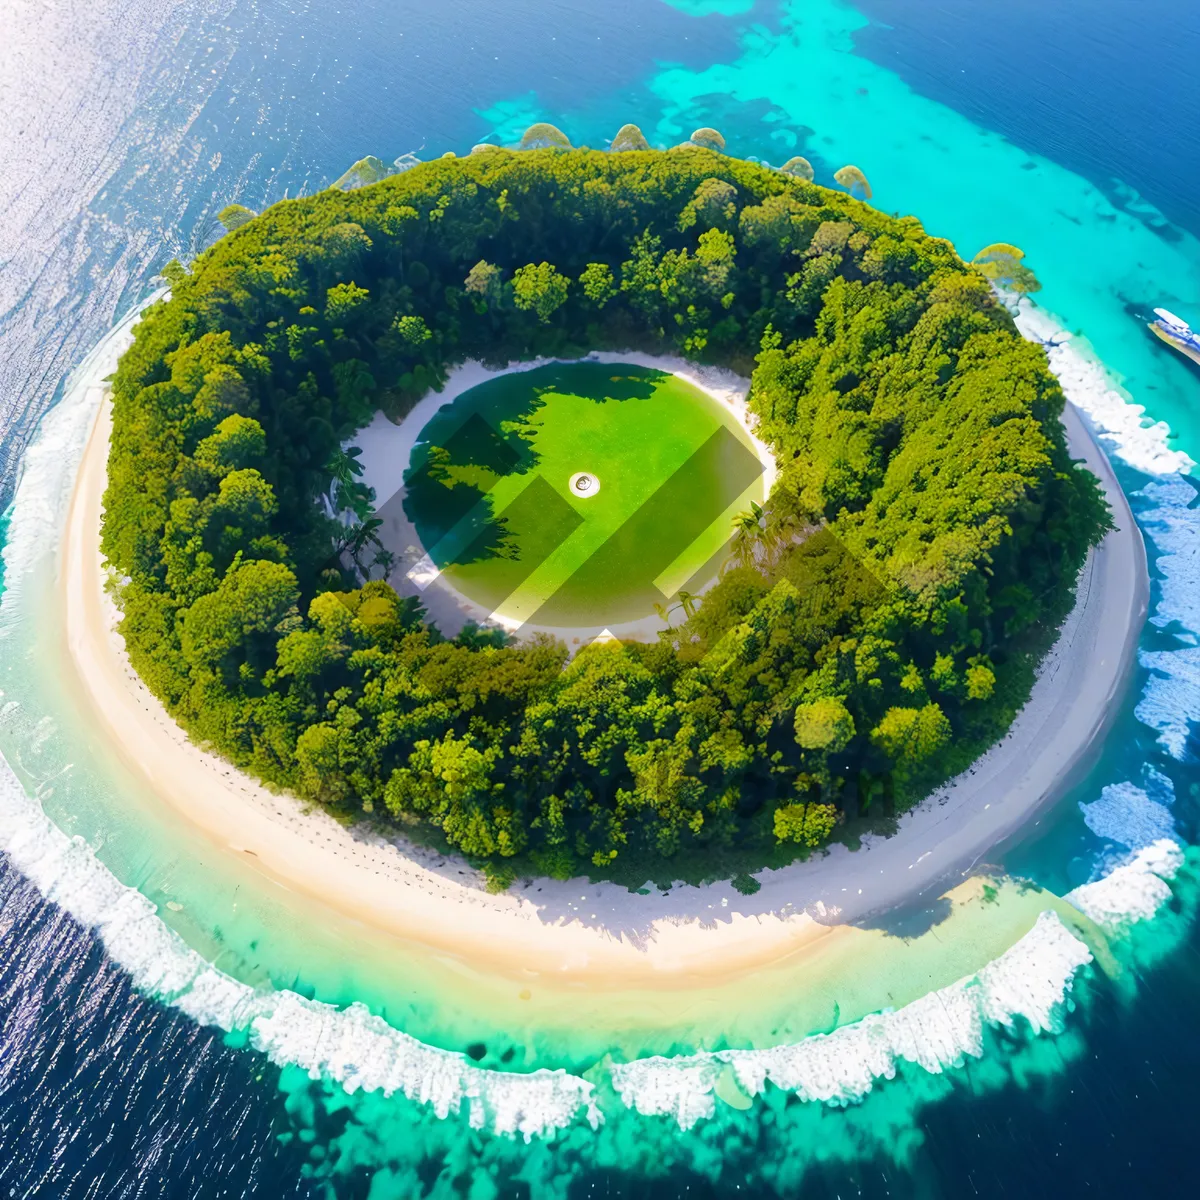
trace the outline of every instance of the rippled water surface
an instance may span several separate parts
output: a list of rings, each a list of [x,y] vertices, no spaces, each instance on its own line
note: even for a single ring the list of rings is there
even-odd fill
[[[1199,16],[1164,0],[1019,0],[1001,7],[978,0],[665,0],[304,2],[0,0],[0,503],[10,503],[41,417],[66,393],[65,379],[122,313],[149,294],[165,261],[194,253],[216,237],[214,213],[233,199],[255,207],[325,185],[362,154],[432,156],[485,139],[509,141],[534,119],[554,119],[578,142],[599,146],[627,119],[667,145],[704,123],[719,127],[733,152],[776,161],[804,152],[824,182],[847,160],[868,172],[880,208],[914,212],[967,254],[996,239],[1022,244],[1046,286],[1030,328],[1057,343],[1052,360],[1109,438],[1149,549],[1154,588],[1138,673],[1099,763],[1001,859],[1009,871],[1058,895],[1103,876],[1159,837],[1194,844],[1200,788],[1193,723],[1200,719],[1200,507],[1186,461],[1200,458],[1200,372],[1145,331],[1147,309],[1163,302],[1200,326]],[[365,934],[348,963],[341,928],[314,937],[302,971],[289,956],[288,911],[261,897],[239,903],[237,874],[201,877],[169,821],[140,809],[36,644],[35,616],[53,529],[56,457],[33,450],[10,528],[0,640],[0,747],[8,763],[0,832],[37,886],[0,856],[0,1188],[15,1196],[588,1196],[593,1195],[1158,1196],[1187,1186],[1200,1042],[1192,1035],[1200,976],[1190,856],[1158,916],[1097,949],[1039,1035],[1032,1002],[993,982],[991,1000],[1025,1016],[984,1029],[978,1051],[935,1071],[908,1062],[868,1092],[836,1074],[848,1107],[806,1102],[777,1087],[750,1106],[720,1103],[695,1123],[633,1112],[613,1094],[615,1076],[588,1070],[606,1123],[570,1122],[550,1138],[508,1138],[416,1099],[346,1089],[329,1052],[303,1042],[315,1011],[285,1005],[359,1000],[443,1054],[465,1049],[483,1028],[470,996],[427,965],[391,964]],[[176,952],[272,996],[264,1027],[150,977]],[[69,912],[94,922],[117,878],[152,897],[193,950],[139,909],[104,937],[132,977]],[[513,1034],[530,1063],[584,1071],[603,1049],[595,1023],[576,1040]],[[1013,885],[999,902],[1016,938],[1042,901]],[[55,414],[60,447],[74,437],[69,399]],[[645,1035],[626,1052],[669,1050]],[[499,1055],[504,1020],[484,1033]],[[1137,421],[1130,400],[1168,428]]]

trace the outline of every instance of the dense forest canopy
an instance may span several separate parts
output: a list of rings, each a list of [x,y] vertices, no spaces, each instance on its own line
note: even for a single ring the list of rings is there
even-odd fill
[[[623,856],[824,842],[844,819],[882,811],[955,764],[954,748],[997,735],[1013,714],[1005,677],[1024,638],[1062,617],[1083,558],[1109,520],[1095,479],[1071,464],[1058,418],[1064,399],[1039,347],[1021,340],[985,278],[911,217],[895,218],[810,180],[689,144],[672,151],[593,152],[552,146],[436,160],[361,188],[282,202],[238,226],[187,269],[171,264],[172,297],[148,310],[117,373],[102,550],[120,579],[121,627],[135,668],[193,736],[268,781],[346,812],[434,826],[467,855],[559,874],[616,865]],[[607,644],[576,653],[546,637],[514,644],[487,630],[443,638],[416,604],[353,565],[371,530],[370,505],[343,448],[379,409],[398,420],[455,365],[637,348],[752,371],[750,403],[781,470],[767,505],[740,521],[722,579],[653,644]]]

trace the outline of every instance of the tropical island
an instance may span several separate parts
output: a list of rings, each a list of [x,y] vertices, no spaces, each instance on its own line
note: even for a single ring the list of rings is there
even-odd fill
[[[504,883],[516,874],[617,873],[624,862],[716,860],[732,851],[763,864],[822,844],[860,822],[905,810],[1000,739],[1029,694],[1035,666],[1070,607],[1081,564],[1111,524],[1098,481],[1071,461],[1060,420],[1065,400],[1040,347],[1022,340],[987,278],[919,225],[817,184],[803,159],[780,170],[726,156],[708,130],[671,152],[642,148],[625,129],[608,152],[569,149],[540,129],[516,151],[491,147],[278,205],[243,221],[189,267],[170,267],[171,297],[147,310],[115,376],[102,540],[132,667],[190,735],[256,777],[342,814],[440,836]],[[381,413],[398,423],[469,362],[509,375],[461,393],[459,413],[407,463],[405,501],[429,562],[496,611],[579,535],[595,539],[533,597],[540,606],[570,587],[659,616],[653,636],[581,644],[501,621],[442,631],[404,580],[356,461],[356,438]],[[637,365],[643,357],[717,367],[749,379],[744,430],[681,389],[674,370]],[[581,445],[610,436],[603,469],[582,458],[570,473],[553,455],[577,421],[555,433],[546,422],[567,404],[596,422]],[[642,481],[645,499],[606,510],[623,473]],[[869,194],[863,172],[847,167],[838,182]],[[626,367],[580,362],[599,350]],[[590,511],[614,523],[589,534]]]

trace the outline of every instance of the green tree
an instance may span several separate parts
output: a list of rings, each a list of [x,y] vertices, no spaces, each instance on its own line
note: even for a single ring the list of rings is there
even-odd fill
[[[603,307],[618,294],[619,290],[615,282],[611,267],[604,263],[589,263],[579,277],[579,281],[586,298],[597,307]]]
[[[410,346],[420,346],[430,341],[433,335],[425,321],[422,317],[415,315],[406,315],[397,318],[394,326],[401,339]]]
[[[791,842],[814,848],[827,840],[837,824],[838,812],[833,804],[797,804],[783,805],[774,811],[774,834],[777,842]]]
[[[359,309],[367,302],[370,294],[368,289],[357,286],[352,282],[335,285],[327,290],[325,314],[329,321],[336,324],[343,324]]]
[[[709,177],[696,188],[692,198],[682,211],[678,224],[680,229],[685,231],[699,224],[703,230],[718,226],[728,226],[737,215],[737,189],[726,181]]]
[[[250,209],[235,202],[226,206],[217,214],[217,218],[225,228],[227,232],[232,232],[250,222],[257,215]]]
[[[872,740],[900,766],[913,766],[930,758],[950,740],[952,732],[949,721],[938,704],[930,702],[922,708],[890,707],[872,733]]]
[[[238,413],[233,413],[218,423],[213,433],[198,444],[194,456],[196,460],[215,472],[222,473],[255,466],[263,460],[267,449],[265,432],[258,420]]]
[[[569,279],[548,262],[520,267],[515,271],[512,284],[515,305],[520,309],[533,311],[543,323],[548,323],[554,314],[567,300],[569,288]]]
[[[197,667],[214,670],[223,665],[231,666],[230,657],[253,645],[256,637],[269,637],[275,626],[295,604],[299,596],[295,575],[281,563],[260,560],[242,563],[231,568],[214,592],[199,597],[183,615],[181,645],[185,658]]]
[[[830,696],[796,706],[794,718],[795,740],[801,748],[839,753],[847,747],[855,734],[855,724],[852,716],[841,700]]]

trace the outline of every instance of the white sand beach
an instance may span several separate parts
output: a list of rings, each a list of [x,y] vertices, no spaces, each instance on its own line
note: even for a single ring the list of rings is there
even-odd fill
[[[1078,603],[1042,668],[1032,697],[1005,739],[964,775],[902,819],[895,837],[871,840],[855,853],[839,847],[819,859],[761,875],[762,889],[746,898],[724,884],[641,895],[607,884],[542,882],[492,897],[465,865],[402,851],[381,839],[348,829],[289,796],[274,794],[191,742],[132,671],[125,656],[97,547],[110,425],[109,402],[97,396],[98,416],[80,467],[62,544],[58,584],[69,656],[84,698],[128,765],[213,843],[248,859],[269,878],[379,929],[511,975],[532,972],[607,986],[659,986],[725,979],[856,932],[844,922],[961,881],[1001,841],[1026,824],[1065,787],[1098,746],[1128,678],[1149,592],[1140,533],[1104,455],[1073,408],[1064,419],[1074,455],[1085,458],[1106,487],[1117,527],[1088,560],[1080,583]]]

